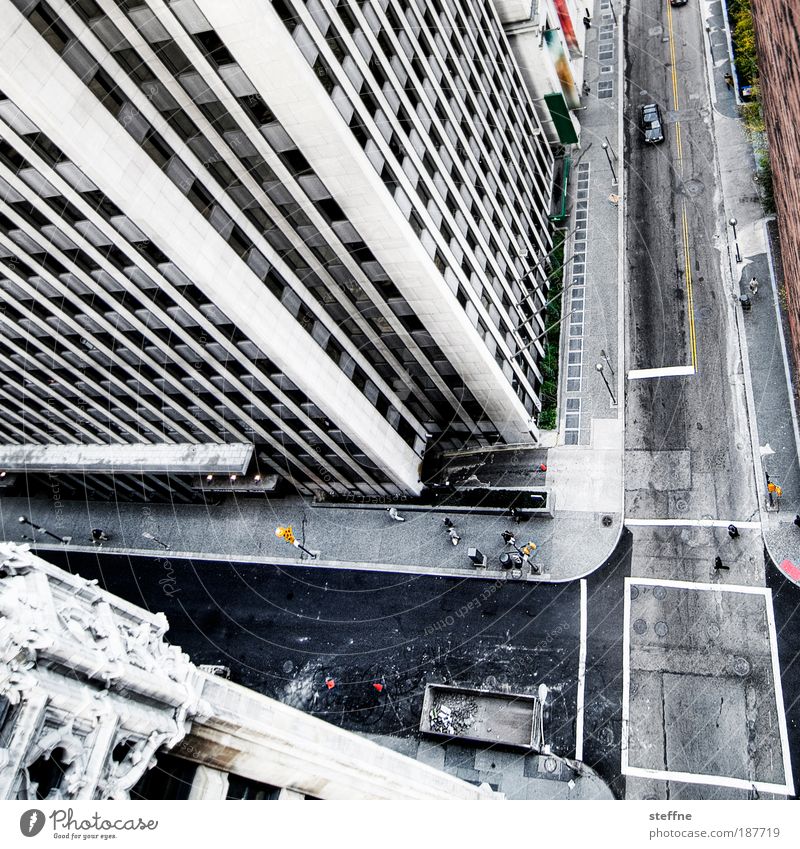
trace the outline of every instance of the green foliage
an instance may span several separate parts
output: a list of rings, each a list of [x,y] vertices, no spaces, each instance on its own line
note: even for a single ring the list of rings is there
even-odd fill
[[[770,159],[767,150],[758,158],[758,177],[762,192],[762,204],[764,209],[767,214],[775,214],[776,210],[774,197],[773,182],[773,178]]]
[[[551,302],[546,309],[544,320],[547,332],[543,341],[544,357],[539,364],[543,379],[541,390],[542,409],[538,418],[538,424],[541,429],[550,430],[556,428],[557,418],[557,410],[561,316],[562,306],[560,297],[564,272],[564,237],[551,254],[552,270],[549,275],[551,282],[548,298]]]
[[[760,87],[756,84],[753,84],[752,98],[749,102],[741,104],[740,113],[746,128],[749,133],[763,133],[765,130],[765,125],[761,103]]]
[[[755,34],[751,8],[750,0],[732,0],[728,4],[728,9],[736,68],[740,85],[747,85],[755,83],[758,77],[758,71]]]

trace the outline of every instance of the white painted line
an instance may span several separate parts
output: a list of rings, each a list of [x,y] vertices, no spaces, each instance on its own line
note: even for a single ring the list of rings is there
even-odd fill
[[[769,247],[770,243],[767,228],[769,222],[765,221],[764,224],[766,251],[769,267],[770,279],[777,326],[789,400],[797,456],[800,457],[800,431],[794,397],[793,385],[787,353],[779,304],[779,297],[776,282],[772,253]]]
[[[627,582],[640,586],[661,586],[685,589],[741,593],[746,594],[761,595],[767,597],[770,592],[768,588],[727,584],[726,585],[697,582],[640,577],[625,578]]]
[[[681,527],[685,526],[698,527],[715,527],[726,528],[733,523],[737,529],[759,530],[763,527],[761,521],[741,521],[734,519],[720,519],[716,520],[704,519],[635,519],[626,517],[622,523],[628,526],[669,527]]]
[[[576,751],[575,758],[578,762],[583,760],[584,713],[585,701],[585,684],[587,637],[587,584],[586,579],[580,579],[580,639],[579,658],[577,704],[576,725]]]
[[[789,795],[794,795],[794,790],[790,755],[780,669],[777,647],[777,639],[771,590],[769,590],[766,602],[773,675],[781,741],[785,781]]]
[[[717,786],[747,790],[755,789],[761,792],[767,792],[782,795],[793,795],[793,788],[789,786],[707,774],[657,770],[634,767],[627,767],[622,770],[623,774],[639,777],[669,781],[677,781],[685,783]]]
[[[624,601],[622,730],[621,735],[621,772],[626,775],[653,779],[719,786],[748,790],[754,788],[759,791],[794,796],[794,788],[777,648],[777,640],[771,588],[736,585],[723,585],[642,577],[638,578],[625,578]],[[781,785],[709,774],[676,772],[628,766],[629,723],[630,711],[629,699],[630,685],[630,585],[663,586],[695,590],[739,593],[764,596],[768,623],[772,669],[782,751],[785,783]]]
[[[680,366],[633,370],[628,371],[627,376],[629,380],[650,378],[654,378],[676,376],[690,376],[695,374],[695,368],[691,365],[687,366]]]
[[[624,585],[623,645],[623,683],[622,706],[621,739],[621,771],[624,775],[628,768],[629,722],[630,659],[630,590],[631,578],[624,578]]]

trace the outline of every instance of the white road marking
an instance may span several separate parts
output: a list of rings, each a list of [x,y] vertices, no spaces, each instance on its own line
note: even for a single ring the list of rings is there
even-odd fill
[[[627,376],[629,380],[651,378],[678,376],[690,376],[696,373],[695,368],[690,365],[688,366],[680,366],[633,370],[628,371]]]
[[[583,760],[584,713],[585,699],[585,684],[587,637],[587,584],[586,579],[580,579],[580,639],[579,658],[577,704],[576,729],[576,753],[575,757],[578,762]]]
[[[715,527],[726,528],[732,523],[739,530],[746,529],[759,530],[763,527],[760,521],[741,521],[734,519],[720,519],[716,520],[706,519],[638,519],[625,517],[623,524],[630,526],[669,527],[681,527],[685,526],[698,527]]]
[[[623,639],[623,688],[621,746],[621,774],[653,779],[719,786],[748,790],[754,788],[759,791],[794,796],[794,788],[777,649],[777,642],[771,588],[736,585],[726,585],[641,577],[637,578],[625,578],[624,596]],[[785,783],[781,785],[762,782],[756,782],[719,775],[658,770],[628,766],[630,702],[630,585],[662,586],[697,590],[760,595],[764,597],[768,621],[771,658],[782,751]]]
[[[782,795],[794,795],[792,786],[768,783],[708,774],[653,770],[635,767],[628,767],[623,770],[623,774],[639,777],[669,781],[677,781],[685,783],[717,786],[747,790],[755,789],[761,792],[767,792]]]
[[[624,578],[624,585],[623,645],[623,691],[621,737],[621,774],[627,774],[628,768],[629,720],[630,659],[630,590],[631,578]]]
[[[631,584],[642,586],[661,586],[688,589],[727,592],[733,592],[767,596],[770,592],[768,588],[740,585],[726,584],[726,585],[698,582],[641,577],[625,578]]]

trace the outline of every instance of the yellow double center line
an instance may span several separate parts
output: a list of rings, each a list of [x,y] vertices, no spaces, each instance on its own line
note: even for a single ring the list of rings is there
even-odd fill
[[[687,296],[691,358],[692,366],[697,373],[697,353],[691,261],[689,246],[689,237],[685,195],[683,195],[681,205],[681,227],[685,265],[685,273]],[[677,66],[672,20],[671,5],[667,4],[667,14],[673,96],[673,108],[676,113],[679,109]],[[676,120],[675,125],[678,168],[681,179],[683,179],[683,165],[681,127],[680,122]]]

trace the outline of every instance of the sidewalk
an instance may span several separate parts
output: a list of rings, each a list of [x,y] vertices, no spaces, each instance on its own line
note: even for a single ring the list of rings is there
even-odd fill
[[[734,92],[727,89],[723,76],[730,67],[722,10],[718,7],[706,22],[711,25],[712,95],[726,222],[736,218],[736,242],[730,225],[723,237],[732,283],[732,299],[744,294],[751,297],[752,307],[750,311],[737,310],[750,409],[763,538],[770,558],[795,583],[800,583],[800,530],[792,524],[800,508],[800,474],[798,470],[799,439],[794,401],[794,365],[785,343],[787,331],[780,298],[782,281],[777,230],[774,220],[765,216],[754,180],[756,165],[752,145],[739,118]],[[766,488],[766,474],[784,490],[779,510],[769,507]],[[751,296],[747,285],[753,276],[759,281],[758,294]],[[737,240],[741,262],[736,261]]]
[[[570,220],[566,229],[564,297],[561,341],[558,431],[544,434],[543,448],[504,447],[495,452],[468,452],[448,459],[448,468],[473,466],[479,482],[493,486],[548,487],[554,504],[554,518],[533,518],[516,526],[503,514],[451,513],[462,542],[454,548],[443,529],[447,508],[398,510],[405,522],[395,522],[377,505],[324,507],[298,497],[260,501],[230,497],[220,506],[65,502],[55,495],[35,502],[11,497],[0,499],[0,517],[4,538],[19,542],[32,535],[41,551],[59,543],[16,522],[21,514],[59,536],[72,536],[70,548],[92,550],[90,528],[102,528],[110,538],[103,550],[129,554],[154,553],[197,559],[225,559],[290,564],[301,560],[310,565],[468,578],[571,581],[599,568],[613,552],[623,530],[623,405],[623,341],[621,273],[621,156],[621,35],[606,0],[594,6],[593,26],[586,35],[585,76],[592,92],[582,100],[582,146],[572,152],[573,176],[570,187]],[[514,531],[519,547],[531,540],[536,542],[538,574],[502,571],[497,560],[505,548],[500,533]],[[296,539],[321,555],[315,561],[275,535],[275,527],[292,525]],[[488,557],[487,568],[476,568],[467,557],[468,548],[476,548]],[[541,462],[549,468],[544,476],[536,470]]]

